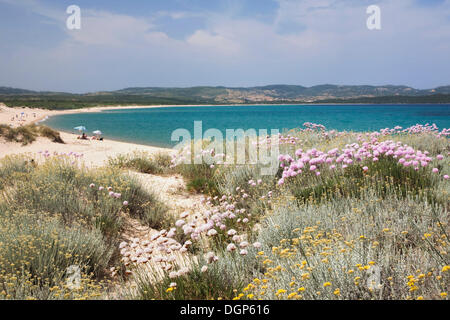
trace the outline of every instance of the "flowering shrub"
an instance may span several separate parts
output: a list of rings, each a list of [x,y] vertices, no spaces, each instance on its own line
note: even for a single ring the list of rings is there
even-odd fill
[[[81,299],[104,298],[109,284],[101,279],[108,275],[107,269],[112,266],[120,273],[123,267],[119,257],[118,240],[122,232],[124,215],[130,215],[140,219],[144,222],[158,227],[171,222],[165,215],[166,207],[158,201],[155,195],[145,190],[133,177],[109,168],[87,169],[78,160],[81,156],[77,154],[52,154],[43,151],[40,158],[32,162],[30,156],[20,156],[8,157],[0,160],[0,187],[5,190],[0,196],[0,298],[15,299]],[[67,268],[75,266],[80,269],[81,282],[76,290],[67,286]]]
[[[217,161],[213,166],[181,164],[178,160],[192,155],[182,153],[174,158],[175,170],[179,165],[194,176],[214,181],[217,192],[204,199],[205,212],[183,213],[170,231],[191,238],[174,246],[182,253],[185,264],[171,263],[170,269],[158,279],[141,279],[139,293],[154,292],[145,298],[183,299],[230,298],[239,299],[437,299],[447,298],[448,266],[447,253],[449,248],[448,229],[448,162],[449,148],[446,129],[439,131],[434,125],[416,126],[405,129],[399,127],[364,133],[328,131],[323,125],[305,123],[306,128],[273,137],[267,137],[259,145],[268,143],[275,138],[284,152],[280,158],[280,169],[277,177],[259,177],[255,169],[258,165],[227,165]],[[218,269],[227,276],[226,284],[233,283],[235,289],[232,296],[228,290],[217,289],[219,279],[211,278]],[[222,293],[215,295],[202,289],[207,287],[215,288]],[[189,252],[186,248],[198,243],[197,251]],[[131,268],[140,268],[139,259],[134,258],[136,263]],[[138,275],[147,275],[146,270],[139,269]],[[237,268],[240,272],[238,278],[232,275]],[[202,151],[214,155],[214,149]]]
[[[305,128],[265,138],[259,148],[276,139],[282,151],[279,170],[275,176],[259,176],[259,165],[232,165],[223,163],[223,157],[202,140],[202,154],[212,157],[212,164],[185,164],[184,160],[194,157],[186,148],[172,159],[172,171],[182,173],[192,191],[205,193],[202,202],[194,209],[180,213],[174,218],[166,215],[166,206],[145,190],[129,175],[118,172],[115,168],[85,169],[78,160],[83,155],[43,153],[44,163],[38,166],[27,158],[6,158],[0,164],[0,220],[9,221],[6,228],[18,231],[9,235],[0,234],[0,260],[6,273],[0,274],[0,285],[9,286],[2,295],[7,298],[33,297],[44,298],[96,298],[104,288],[99,279],[102,270],[109,269],[115,280],[124,274],[128,280],[120,297],[143,299],[447,299],[450,267],[448,257],[450,247],[448,218],[449,162],[448,129],[439,130],[433,125],[418,125],[404,129],[400,127],[365,133],[328,130],[323,125],[304,123]],[[62,285],[65,267],[75,263],[80,265],[87,285],[85,293],[76,295]],[[154,228],[149,235],[118,241],[124,215],[129,215]],[[21,225],[17,219],[23,215],[37,224],[39,236],[28,236],[32,229]],[[10,268],[11,261],[29,272],[18,282],[17,269]],[[37,245],[48,249],[41,252],[45,260],[38,260]],[[89,245],[79,247],[78,242],[81,236]],[[44,272],[51,281],[39,282]],[[41,267],[49,264],[56,266],[50,270]],[[39,266],[28,269],[28,263]]]

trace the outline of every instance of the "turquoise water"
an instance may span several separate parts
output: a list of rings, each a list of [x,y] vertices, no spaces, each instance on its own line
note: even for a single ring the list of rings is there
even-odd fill
[[[95,130],[101,130],[105,138],[142,144],[164,147],[174,146],[177,142],[171,142],[171,135],[174,130],[180,128],[188,129],[193,136],[194,121],[202,121],[203,131],[213,127],[222,131],[224,135],[226,129],[276,129],[283,130],[301,127],[304,122],[312,122],[325,125],[329,129],[363,131],[377,130],[388,127],[392,128],[397,125],[405,127],[417,124],[435,123],[439,128],[450,128],[450,105],[305,105],[226,106],[174,107],[143,109],[133,109],[104,111],[97,113],[86,113],[62,115],[52,117],[45,122],[50,127],[69,132],[75,132],[74,127],[81,125],[85,126],[89,135]]]

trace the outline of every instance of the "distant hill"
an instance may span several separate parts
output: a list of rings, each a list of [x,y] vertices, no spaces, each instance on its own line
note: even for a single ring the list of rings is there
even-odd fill
[[[185,88],[135,87],[112,91],[105,91],[82,94],[75,94],[60,92],[41,92],[14,88],[0,87],[0,101],[9,106],[21,106],[38,107],[52,109],[65,109],[89,107],[99,105],[132,105],[171,104],[175,105],[186,104],[254,104],[259,103],[263,104],[272,103],[450,103],[450,86],[443,86],[431,89],[417,89],[406,86],[388,85],[380,86],[358,85],[338,85],[326,84],[309,87],[297,85],[272,85],[252,87],[221,87],[201,86]]]

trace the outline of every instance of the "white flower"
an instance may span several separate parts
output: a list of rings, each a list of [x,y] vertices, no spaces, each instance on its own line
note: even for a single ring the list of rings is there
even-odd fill
[[[137,262],[138,263],[142,263],[144,264],[148,262],[148,258],[146,257],[142,257],[138,259]]]
[[[244,241],[240,243],[240,247],[243,248],[244,248],[248,247],[249,243],[246,241]]]
[[[215,256],[214,252],[209,252],[205,255],[205,259],[206,259],[208,264],[210,264],[218,260],[218,258],[219,257]]]
[[[236,245],[232,243],[230,243],[227,247],[227,251],[231,252],[237,249]]]
[[[254,244],[253,242],[253,247],[257,248],[261,248],[261,246],[262,246],[260,242],[255,242]]]
[[[169,271],[173,268],[172,264],[167,264],[164,269],[166,270],[164,271]]]
[[[177,227],[182,227],[185,223],[186,222],[182,219],[178,220],[175,222],[175,224]]]
[[[210,229],[207,233],[208,236],[213,236],[217,235],[217,231],[214,229]]]
[[[189,214],[189,213],[190,212],[186,211],[180,214],[180,218],[182,219],[186,218]]]
[[[169,278],[173,279],[177,277],[178,275],[178,273],[174,271],[173,271],[169,273]]]
[[[146,253],[151,254],[153,252],[153,248],[149,247],[148,247],[143,250],[145,254]]]
[[[184,243],[185,248],[186,247],[187,247],[191,245],[192,245],[192,241],[188,240]]]
[[[121,242],[119,246],[120,249],[122,249],[126,247],[127,246],[127,242]]]
[[[203,267],[202,265],[201,272],[203,273],[207,271],[208,269],[208,268],[205,264]]]
[[[167,235],[168,238],[173,238],[175,236],[176,232],[174,230],[170,230]]]
[[[237,234],[237,231],[233,229],[231,229],[226,233],[230,236],[233,236]]]
[[[182,276],[188,273],[189,271],[189,269],[185,267],[181,269],[180,269],[177,274],[178,276]]]
[[[240,255],[247,255],[248,253],[249,252],[245,249],[243,249],[240,251]]]
[[[178,285],[174,282],[173,282],[171,283],[170,283],[169,287],[174,288]]]

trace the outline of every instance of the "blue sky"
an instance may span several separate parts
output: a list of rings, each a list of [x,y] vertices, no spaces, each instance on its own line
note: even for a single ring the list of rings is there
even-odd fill
[[[308,86],[327,83],[338,84],[402,84],[419,88],[427,88],[450,84],[450,0],[197,0],[145,0],[133,1],[87,0],[54,1],[42,0],[0,0],[0,85],[39,90],[86,92],[138,86],[176,86],[180,87],[204,85],[245,86],[273,84],[296,84]],[[366,26],[366,8],[373,3],[381,8],[381,30],[368,30]],[[66,7],[74,4],[81,8],[81,30],[67,30],[66,25]]]

